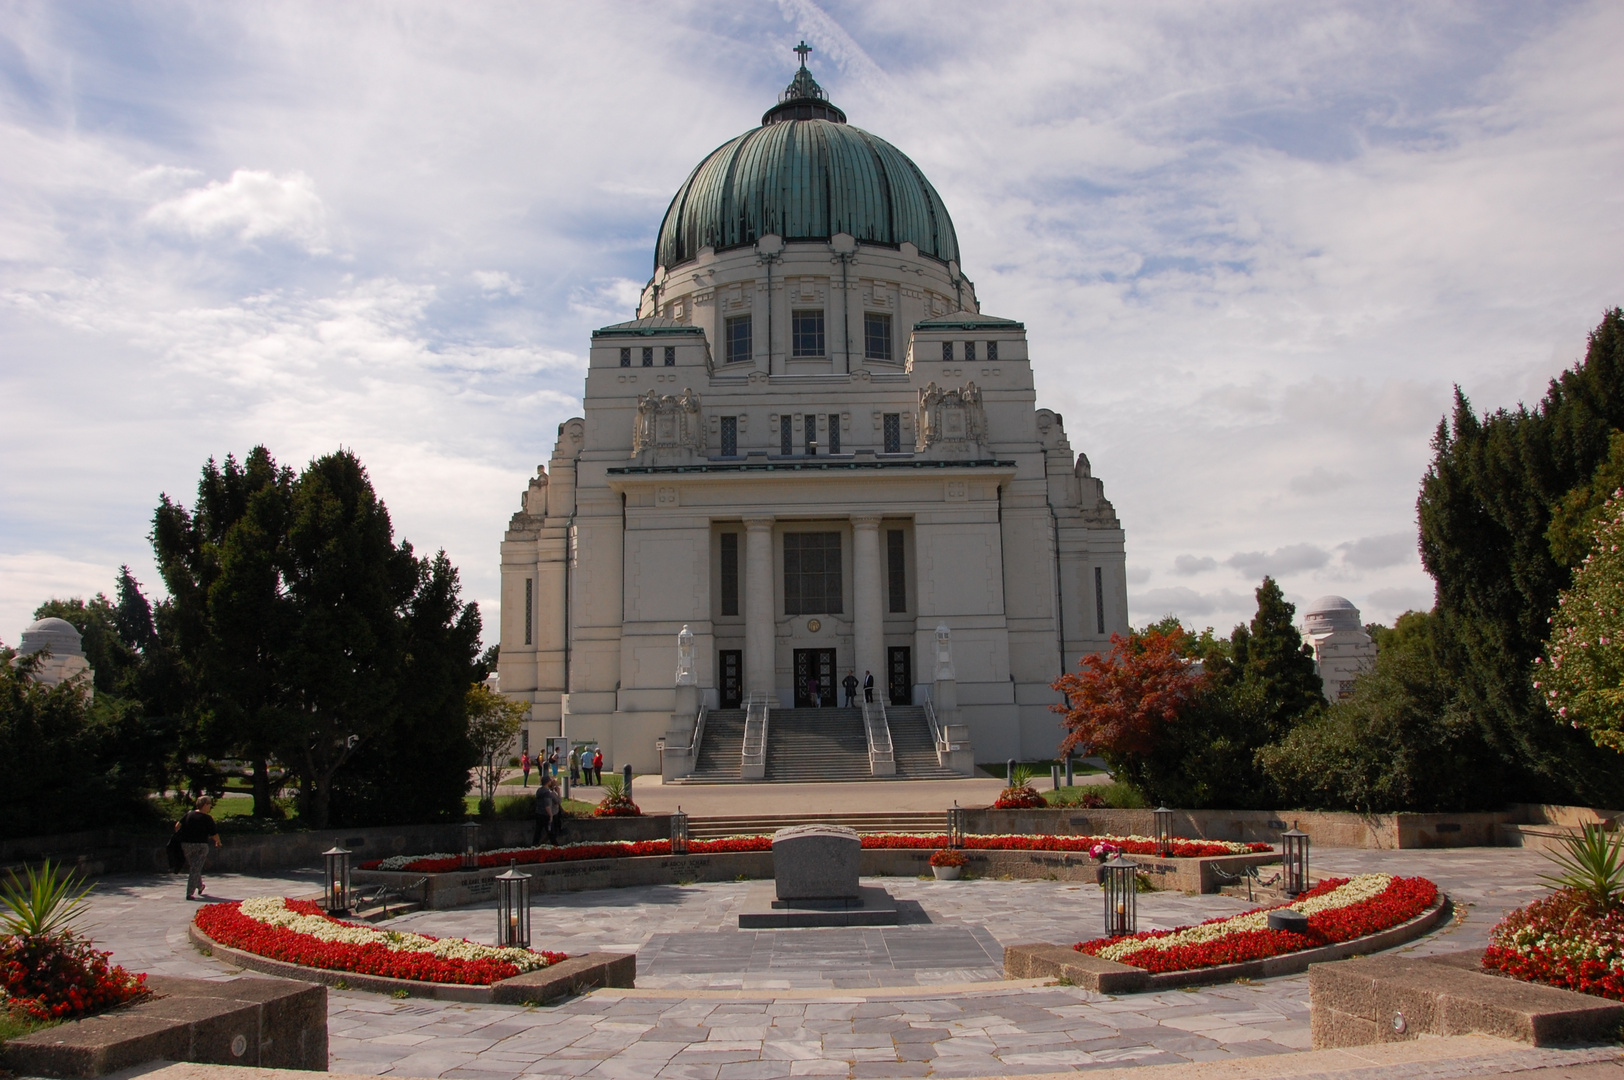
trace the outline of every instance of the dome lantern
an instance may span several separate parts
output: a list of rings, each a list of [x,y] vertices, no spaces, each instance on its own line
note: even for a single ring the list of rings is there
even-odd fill
[[[793,50],[800,55],[801,64],[791,81],[779,97],[779,103],[762,115],[762,126],[793,120],[824,120],[843,125],[847,122],[845,113],[830,103],[826,92],[814,79],[805,63],[806,54],[813,50],[803,41]]]

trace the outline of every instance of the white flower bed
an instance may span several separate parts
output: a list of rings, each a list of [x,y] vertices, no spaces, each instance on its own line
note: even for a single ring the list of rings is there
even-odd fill
[[[1147,949],[1165,950],[1180,946],[1203,944],[1235,933],[1268,930],[1268,910],[1259,910],[1236,916],[1222,921],[1189,927],[1158,937],[1147,939],[1128,937],[1101,949],[1096,955],[1104,959],[1118,961],[1131,954]],[[1328,893],[1291,904],[1289,908],[1307,915],[1350,906],[1366,901],[1386,891],[1393,879],[1389,874],[1367,874],[1355,877]]]
[[[522,972],[548,967],[546,958],[527,949],[486,946],[462,939],[436,938],[335,921],[318,915],[308,915],[289,910],[280,896],[243,900],[239,905],[243,915],[256,921],[313,937],[324,942],[358,945],[382,944],[391,951],[428,954],[441,959],[473,961],[489,959],[512,963]]]

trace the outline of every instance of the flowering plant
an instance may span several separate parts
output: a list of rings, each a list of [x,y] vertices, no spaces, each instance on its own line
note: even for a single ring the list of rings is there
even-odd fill
[[[1507,914],[1490,932],[1490,941],[1482,959],[1482,966],[1527,981],[1536,982],[1624,1001],[1624,910],[1616,907],[1598,916],[1578,890],[1562,890]]]
[[[1027,784],[1018,787],[1013,785],[1002,790],[993,805],[993,809],[1022,809],[1045,808],[1048,804],[1036,789]]]
[[[1089,856],[1103,862],[1121,853],[1121,847],[1105,841],[1100,841],[1088,849]]]
[[[0,1002],[39,1022],[69,1019],[150,995],[145,974],[132,974],[121,966],[109,964],[110,953],[94,949],[89,941],[68,931],[42,935],[11,935],[0,938]]]
[[[479,853],[478,865],[483,868],[505,868],[509,863],[534,864],[608,858],[666,856],[671,855],[670,841],[663,840],[580,842],[551,847],[527,847],[496,849]],[[1143,836],[1082,836],[1007,834],[977,834],[963,837],[963,848],[982,850],[1020,850],[1089,853],[1102,842],[1129,854],[1151,855],[1160,853],[1155,839]],[[361,863],[358,869],[428,873],[452,872],[462,868],[462,857],[456,853],[441,853],[395,856]],[[1270,852],[1269,844],[1179,839],[1174,841],[1173,856],[1189,858]],[[864,849],[936,849],[948,847],[947,834],[875,833],[860,836]],[[771,851],[771,835],[761,834],[688,841],[688,854]]]
[[[1624,716],[1618,707],[1624,692],[1624,550],[1624,489],[1615,492],[1599,511],[1598,521],[1591,538],[1589,553],[1573,574],[1571,587],[1559,595],[1557,608],[1552,616],[1546,657],[1535,657],[1534,683],[1559,721],[1585,731],[1598,746],[1624,751]]]
[[[944,848],[933,852],[928,861],[932,867],[962,867],[968,864],[968,858],[957,850]]]
[[[624,782],[619,776],[610,776],[603,782],[604,796],[593,812],[595,817],[641,816],[641,810],[631,799]]]
[[[528,971],[544,968],[567,958],[563,953],[486,946],[462,939],[443,939],[344,922],[326,915],[313,902],[272,897],[209,905],[198,912],[194,922],[203,933],[220,945],[303,966],[427,982],[484,985]]]
[[[1148,931],[1126,937],[1102,938],[1075,944],[1077,951],[1156,972],[1178,971],[1254,960],[1362,937],[1401,924],[1421,914],[1438,899],[1437,887],[1425,878],[1401,878],[1383,874],[1367,874],[1350,879],[1328,878],[1287,905],[1276,905],[1169,931]],[[1308,916],[1308,933],[1268,929],[1268,911],[1287,906]]]

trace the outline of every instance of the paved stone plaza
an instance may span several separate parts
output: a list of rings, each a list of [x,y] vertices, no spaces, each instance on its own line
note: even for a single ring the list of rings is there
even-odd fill
[[[1098,932],[1097,892],[1060,882],[957,882],[873,877],[903,902],[905,924],[895,928],[750,932],[733,929],[748,883],[644,887],[543,897],[536,904],[533,923],[551,949],[638,951],[638,990],[600,992],[551,1008],[463,1005],[334,990],[330,999],[332,1071],[505,1080],[522,1075],[751,1080],[803,1075],[964,1077],[1058,1072],[1114,1066],[1210,1061],[1286,1053],[1309,1047],[1307,976],[1110,999],[1075,988],[1001,980],[1001,947],[1031,941],[1069,942]],[[1313,853],[1317,872],[1342,874],[1370,870],[1431,876],[1456,899],[1464,918],[1410,948],[1422,954],[1478,946],[1498,916],[1543,891],[1535,880],[1546,864],[1538,854],[1522,850],[1382,851],[1331,849]],[[122,875],[98,884],[85,930],[130,968],[157,973],[225,977],[234,970],[193,950],[184,931],[195,906],[183,901],[180,878]],[[1434,1064],[1402,1075],[1463,1075],[1599,1059],[1612,1051],[1519,1051],[1470,1063]],[[1168,926],[1245,909],[1244,902],[1157,892],[1141,896],[1143,924]],[[311,874],[210,879],[211,898],[316,892],[319,879]],[[494,916],[487,906],[406,916],[396,926],[486,939]]]

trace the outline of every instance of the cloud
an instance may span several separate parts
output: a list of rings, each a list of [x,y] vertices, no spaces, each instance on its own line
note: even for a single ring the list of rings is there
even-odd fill
[[[1356,480],[1351,474],[1331,471],[1323,466],[1317,466],[1307,474],[1292,477],[1288,483],[1288,487],[1294,494],[1305,495],[1326,494],[1351,485]]]
[[[1184,619],[1189,616],[1208,616],[1215,613],[1246,610],[1252,599],[1228,590],[1205,593],[1181,586],[1152,589],[1130,595],[1130,607],[1146,617],[1140,621],[1151,621],[1169,613]]]
[[[1218,565],[1217,560],[1210,556],[1197,556],[1182,554],[1175,558],[1173,566],[1174,573],[1181,576],[1191,576],[1215,569]]]
[[[1313,544],[1301,543],[1282,547],[1270,553],[1260,551],[1240,552],[1232,555],[1224,560],[1224,565],[1237,569],[1244,576],[1251,578],[1260,578],[1266,575],[1275,576],[1323,567],[1330,561],[1330,555],[1326,550]]]
[[[1367,537],[1339,545],[1337,549],[1342,552],[1344,563],[1360,569],[1380,569],[1418,561],[1418,543],[1416,533],[1409,531]]]
[[[1125,571],[1126,582],[1131,585],[1143,584],[1149,581],[1152,575],[1151,569],[1129,565]]]
[[[503,294],[511,296],[518,296],[524,293],[524,286],[505,271],[476,270],[471,275],[480,288],[487,294]]]
[[[309,176],[299,171],[280,177],[262,170],[236,169],[226,183],[214,181],[152,206],[145,216],[146,220],[160,227],[183,231],[198,240],[223,233],[233,235],[245,245],[264,238],[287,240],[315,255],[329,252],[326,225],[327,211]]]
[[[1434,601],[1434,594],[1429,590],[1417,588],[1400,587],[1377,589],[1368,594],[1368,610],[1360,611],[1366,621],[1378,621],[1389,624],[1399,615],[1407,611],[1431,611]]]

